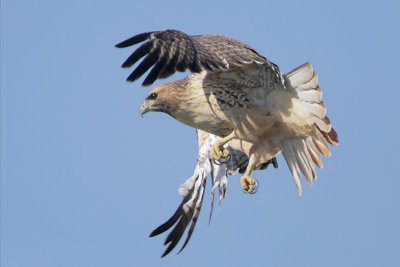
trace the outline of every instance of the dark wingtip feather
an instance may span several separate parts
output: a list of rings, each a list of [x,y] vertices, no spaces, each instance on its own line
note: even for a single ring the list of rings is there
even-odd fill
[[[119,48],[123,48],[131,46],[141,42],[149,38],[152,33],[155,33],[153,32],[145,32],[147,33],[142,33],[134,36],[126,40],[115,45],[115,47]]]
[[[162,233],[163,232],[159,230],[159,226],[158,228],[154,230],[150,233],[149,237],[153,237],[158,235]]]
[[[126,81],[131,82],[133,82],[137,80],[140,76],[138,76],[136,72],[132,72],[128,77],[126,80]]]
[[[177,224],[174,228],[169,234],[165,240],[164,245],[166,245],[171,242],[170,247],[173,243],[175,245],[170,249],[173,249],[179,241],[181,238],[190,220],[190,218],[188,219],[184,217],[183,215]]]
[[[174,247],[170,247],[173,245],[171,243],[164,252],[161,257],[162,258],[169,254],[175,246]]]
[[[149,69],[156,63],[159,57],[159,50],[157,49],[149,53],[146,57],[136,68],[132,73],[128,76],[127,81],[131,81],[132,82],[138,79],[139,78]]]
[[[168,221],[158,227],[154,230],[153,230],[149,236],[149,237],[153,237],[165,232],[166,231],[172,227],[176,222],[179,218],[179,217],[174,214]]]
[[[168,230],[169,229],[177,222],[181,215],[182,203],[184,203],[185,199],[180,205],[173,215],[164,223],[151,232],[150,237],[153,237],[162,233]]]
[[[168,236],[165,241],[164,244],[165,245],[169,244],[167,248],[161,257],[163,257],[170,253],[176,246],[180,240],[184,232],[189,221],[186,218],[182,217],[178,223],[172,231]]]
[[[156,79],[147,81],[145,80],[142,84],[143,87],[146,87],[152,84],[153,84]]]
[[[196,205],[194,214],[190,228],[188,232],[187,237],[182,247],[179,251],[178,254],[184,249],[190,240],[190,239],[192,235],[197,222],[198,217],[202,206],[202,202],[204,195],[205,190],[203,190],[203,193],[201,197],[201,202],[199,206],[197,205]],[[203,186],[205,187],[205,182]],[[205,181],[207,180],[203,180]]]
[[[167,255],[174,249],[177,244],[177,242],[171,242],[167,248],[164,252],[161,257],[162,258]]]
[[[121,67],[124,68],[128,68],[135,64],[138,60],[147,54],[152,50],[153,42],[154,41],[149,41],[143,44],[130,55],[127,59],[122,65]]]
[[[161,70],[167,61],[167,56],[160,56],[160,58],[156,64],[154,66],[144,81],[143,80],[142,86],[147,86],[152,84],[159,78],[159,74]]]

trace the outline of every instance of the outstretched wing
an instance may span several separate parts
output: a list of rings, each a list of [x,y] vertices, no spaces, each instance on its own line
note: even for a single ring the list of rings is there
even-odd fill
[[[248,163],[248,157],[243,153],[229,147],[232,157],[228,164],[216,164],[210,157],[210,151],[214,142],[221,138],[197,129],[197,134],[199,145],[199,152],[196,167],[193,176],[186,180],[179,188],[179,194],[184,198],[175,213],[163,224],[153,231],[149,236],[152,237],[160,234],[175,226],[165,240],[164,245],[169,244],[162,256],[163,257],[170,253],[180,240],[187,226],[191,223],[186,239],[180,251],[184,249],[190,239],[196,224],[202,205],[205,189],[207,176],[211,175],[213,187],[211,193],[211,202],[210,221],[212,213],[214,200],[214,192],[218,187],[219,195],[219,206],[222,200],[225,195],[228,182],[227,173],[232,174],[240,170],[244,170]],[[266,168],[269,163],[273,163],[274,167],[277,168],[275,157],[273,160],[259,165],[258,169]]]
[[[192,72],[200,72],[203,70],[211,71],[220,70],[227,70],[232,66],[240,66],[244,64],[256,63],[261,64],[268,62],[268,60],[251,47],[241,42],[231,38],[219,35],[203,35],[191,36],[176,30],[166,30],[143,33],[132,37],[116,45],[119,49],[147,41],[134,51],[122,65],[123,68],[129,68],[146,55],[145,59],[139,64],[127,79],[129,81],[135,81],[153,66],[154,66],[142,84],[144,86],[151,85],[156,79],[168,77],[178,71],[184,71],[188,69]]]

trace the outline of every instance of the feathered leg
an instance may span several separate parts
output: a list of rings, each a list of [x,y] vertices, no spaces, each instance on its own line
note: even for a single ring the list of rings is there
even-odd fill
[[[215,160],[219,161],[221,158],[222,157],[227,157],[229,154],[229,150],[225,148],[223,148],[223,146],[234,138],[235,138],[235,135],[234,130],[232,133],[225,137],[215,142],[211,150],[211,157]]]
[[[255,154],[252,154],[249,159],[249,163],[244,174],[243,175],[240,180],[243,192],[253,194],[257,192],[258,186],[258,181],[250,176],[251,172],[253,171],[257,164],[256,163],[256,158]]]

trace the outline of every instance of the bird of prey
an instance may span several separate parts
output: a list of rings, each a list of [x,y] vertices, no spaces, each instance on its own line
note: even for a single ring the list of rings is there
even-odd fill
[[[214,200],[214,195],[215,189],[218,189],[219,195],[219,207],[221,204],[222,199],[225,195],[228,183],[228,174],[232,175],[238,172],[242,172],[246,169],[248,162],[248,157],[242,152],[227,146],[231,156],[229,161],[222,163],[218,163],[211,159],[210,152],[213,144],[222,138],[197,129],[197,136],[199,147],[199,151],[195,170],[192,176],[185,181],[180,187],[178,192],[184,198],[173,215],[163,224],[153,231],[150,235],[152,237],[160,234],[166,231],[175,225],[173,229],[166,238],[165,245],[169,244],[162,256],[163,257],[169,253],[177,244],[181,238],[187,226],[191,223],[185,242],[179,252],[183,250],[189,241],[194,229],[202,206],[207,177],[211,176],[212,185],[211,194],[211,206],[209,218],[209,223],[212,215]],[[269,164],[273,164],[274,168],[278,167],[276,159],[273,159],[257,166],[256,169],[266,169]]]
[[[223,148],[226,144],[245,153],[249,158],[249,162],[240,181],[243,190],[250,193],[254,191],[256,182],[250,175],[256,166],[273,158],[282,152],[296,184],[300,196],[301,194],[300,172],[304,175],[310,185],[316,177],[315,165],[322,167],[320,153],[326,156],[332,155],[328,144],[338,145],[338,136],[331,126],[330,120],[326,116],[326,108],[322,100],[322,92],[318,84],[318,78],[311,65],[307,63],[283,75],[277,66],[248,45],[228,37],[217,35],[203,35],[191,36],[175,30],[141,33],[115,45],[120,48],[127,47],[146,41],[134,51],[121,66],[127,69],[146,56],[128,77],[127,81],[135,81],[151,68],[143,83],[144,86],[149,85],[159,78],[165,78],[176,72],[189,69],[192,73],[182,80],[160,84],[152,89],[146,96],[140,111],[142,115],[151,111],[164,112],[181,122],[190,126],[221,137],[211,148],[211,157],[218,161],[224,156],[228,156],[229,150]]]

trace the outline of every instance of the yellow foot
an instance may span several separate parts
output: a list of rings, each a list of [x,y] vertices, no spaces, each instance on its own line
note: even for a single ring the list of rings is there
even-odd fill
[[[243,175],[240,180],[242,189],[243,192],[253,194],[257,192],[258,188],[258,181],[255,179],[251,177],[244,175]]]
[[[218,161],[222,158],[225,158],[229,156],[229,150],[225,148],[223,148],[221,152],[221,146],[217,143],[215,143],[212,148],[211,152],[211,156],[214,160]]]

